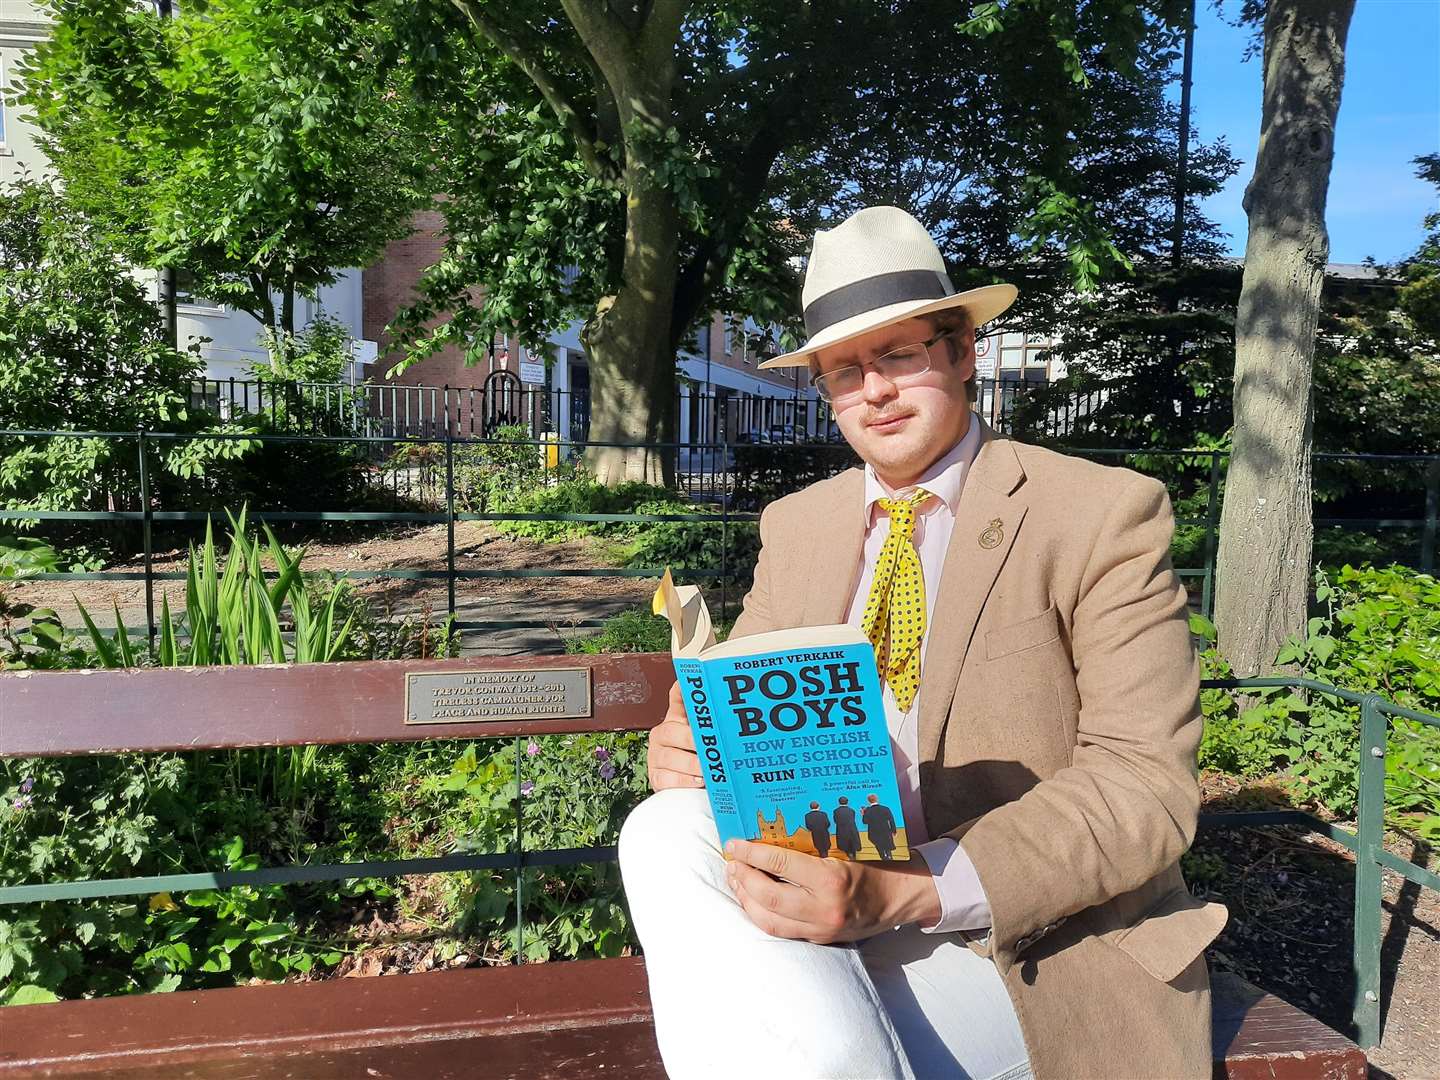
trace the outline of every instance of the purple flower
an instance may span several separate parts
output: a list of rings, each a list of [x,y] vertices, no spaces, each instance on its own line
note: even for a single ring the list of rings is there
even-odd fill
[[[527,743],[526,751],[527,755],[532,757],[540,755],[541,749],[539,744],[533,740],[532,740]]]
[[[34,785],[34,781],[33,777],[27,777],[21,784],[19,790],[22,795],[26,795],[30,793]]]
[[[529,795],[533,790],[535,786],[534,782],[528,780],[521,783],[519,790],[522,796]]]
[[[33,800],[33,796],[29,795],[25,795],[15,799],[12,804],[13,809],[17,811],[22,811],[28,808],[31,804]]]
[[[602,778],[607,781],[613,779],[616,771],[614,765],[609,762],[605,762],[601,767],[599,771]]]
[[[597,746],[593,751],[595,759],[602,763],[608,762],[611,757],[610,753],[605,747]]]

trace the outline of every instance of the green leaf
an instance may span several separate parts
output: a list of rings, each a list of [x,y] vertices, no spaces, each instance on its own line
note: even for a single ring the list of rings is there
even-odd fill
[[[58,1002],[60,998],[52,991],[33,984],[24,984],[15,988],[4,1001],[6,1005],[25,1005]]]
[[[267,945],[291,936],[294,932],[288,925],[280,923],[272,923],[264,926],[250,933],[250,941],[255,945]]]

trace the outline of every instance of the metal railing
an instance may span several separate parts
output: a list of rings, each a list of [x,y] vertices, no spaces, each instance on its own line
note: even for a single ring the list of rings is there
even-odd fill
[[[1370,1048],[1380,1042],[1382,1010],[1381,952],[1382,872],[1387,869],[1418,885],[1440,892],[1440,875],[1391,854],[1384,846],[1386,751],[1390,717],[1399,717],[1440,729],[1440,716],[1401,707],[1376,694],[1359,694],[1306,678],[1202,680],[1201,689],[1293,688],[1346,701],[1360,707],[1357,823],[1354,832],[1300,809],[1201,814],[1200,828],[1301,826],[1331,838],[1356,854],[1356,877],[1352,961],[1355,980],[1352,1016],[1359,1044]],[[523,962],[523,868],[607,862],[617,858],[614,846],[527,851],[521,813],[518,809],[512,851],[314,865],[287,865],[254,870],[155,875],[110,879],[0,886],[0,904],[24,904],[254,885],[277,885],[446,872],[510,869],[516,874],[515,963]],[[77,712],[107,697],[96,690],[92,673],[83,693],[48,701],[44,717],[31,717],[10,701],[12,720],[0,737],[0,757],[85,753],[87,749],[66,726],[77,722]],[[522,732],[643,730],[653,725],[657,704],[647,715],[632,707],[599,724],[520,721],[511,725],[517,785],[521,782],[525,761]],[[153,751],[187,744],[190,748],[217,748],[230,744],[212,734],[215,728],[167,731],[164,742],[145,741],[110,724],[106,741],[89,744],[96,753],[114,753],[120,745]],[[670,668],[667,654],[631,654],[583,660],[598,667],[631,661],[642,665],[660,682]],[[59,673],[0,674],[0,691],[5,680],[25,679],[29,688],[37,688],[40,680],[69,678]],[[329,693],[341,693],[348,665],[321,665],[321,676],[333,679]],[[451,732],[407,732],[404,738],[474,738],[473,726]],[[264,739],[267,745],[296,746],[338,741],[333,738]],[[233,668],[201,669],[249,679],[264,679],[264,674]],[[178,718],[195,714],[162,693],[155,700],[169,702]],[[462,666],[456,663],[428,662],[424,670]],[[264,708],[273,713],[278,706],[274,697],[265,695]],[[564,657],[550,663],[571,666],[583,658]],[[225,706],[229,710],[242,695],[228,695]],[[468,661],[462,670],[475,670],[476,661]],[[369,738],[354,741],[385,742],[391,739]],[[193,678],[185,689],[197,694]]]
[[[357,580],[381,578],[446,581],[448,616],[456,615],[456,585],[458,581],[500,578],[574,578],[578,577],[659,578],[665,567],[466,569],[457,567],[456,522],[659,523],[704,523],[721,530],[721,565],[674,568],[681,579],[713,579],[718,582],[719,618],[724,619],[730,604],[734,573],[728,564],[729,532],[736,525],[753,527],[760,515],[730,510],[728,500],[713,508],[700,504],[691,514],[464,512],[457,509],[455,474],[457,450],[469,446],[512,448],[530,444],[478,439],[393,439],[357,436],[328,437],[295,435],[191,434],[139,432],[73,432],[0,430],[0,438],[78,438],[136,442],[139,507],[131,510],[46,510],[0,507],[0,519],[48,522],[128,522],[140,525],[142,571],[48,571],[26,574],[25,581],[65,580],[72,581],[144,580],[146,625],[125,630],[144,633],[153,648],[157,632],[155,582],[186,579],[185,572],[154,570],[154,531],[156,523],[204,523],[214,517],[214,510],[162,510],[153,504],[151,453],[157,445],[194,440],[249,440],[280,444],[434,445],[443,447],[443,502],[437,510],[392,510],[302,511],[253,508],[248,511],[250,521],[446,524],[446,567],[442,570],[395,568],[380,570],[345,569],[343,576]],[[459,630],[551,629],[556,620],[452,620],[450,625]],[[606,624],[598,619],[565,619],[566,628],[599,628]],[[628,444],[588,442],[582,446],[633,448]],[[653,444],[649,450],[674,449],[674,444]],[[533,443],[537,454],[553,444]]]
[[[1306,678],[1279,677],[1202,681],[1202,689],[1294,688],[1336,698],[1360,706],[1360,737],[1356,829],[1353,833],[1302,809],[1202,814],[1199,826],[1206,828],[1276,825],[1295,825],[1309,828],[1347,847],[1356,857],[1352,962],[1355,984],[1351,1013],[1358,1043],[1367,1049],[1380,1043],[1383,1000],[1381,977],[1382,871],[1387,869],[1424,888],[1440,891],[1440,875],[1393,855],[1384,848],[1384,821],[1387,741],[1390,717],[1401,717],[1440,730],[1440,717],[1399,706],[1376,694],[1359,694]]]
[[[456,615],[456,582],[485,578],[658,577],[663,567],[560,569],[462,569],[457,566],[456,522],[551,522],[708,523],[721,531],[721,552],[728,551],[732,527],[753,528],[759,514],[735,509],[737,478],[743,463],[770,462],[786,468],[800,454],[822,471],[847,467],[841,454],[816,456],[817,444],[751,444],[737,457],[734,445],[663,443],[637,449],[629,444],[570,441],[519,443],[483,438],[216,434],[212,433],[100,432],[0,430],[0,440],[89,439],[135,443],[133,491],[95,490],[90,501],[107,509],[46,510],[12,506],[0,507],[0,521],[135,523],[140,527],[141,571],[55,571],[33,574],[27,580],[144,580],[146,626],[129,628],[153,640],[156,627],[155,581],[184,579],[183,573],[154,570],[154,530],[157,523],[203,523],[219,509],[162,509],[155,482],[157,448],[189,441],[246,439],[267,445],[308,444],[361,447],[368,458],[370,488],[414,509],[322,511],[251,507],[251,519],[274,521],[446,524],[445,569],[346,570],[345,575],[356,580],[383,578],[446,581],[446,614]],[[694,514],[535,514],[470,511],[457,507],[457,456],[484,447],[513,449],[530,445],[537,457],[557,445],[562,454],[580,453],[589,447],[614,447],[706,457],[711,473],[676,474],[678,491],[698,503]],[[1069,451],[1077,455],[1108,461],[1147,458],[1182,462],[1206,496],[1204,516],[1176,518],[1178,528],[1203,528],[1199,565],[1176,566],[1179,577],[1198,582],[1198,610],[1208,617],[1213,606],[1224,451],[1095,448]],[[1425,516],[1417,518],[1315,518],[1315,527],[1370,531],[1411,530],[1418,535],[1417,569],[1434,572],[1440,523],[1440,455],[1319,454],[1317,460],[1424,466]],[[739,568],[730,566],[727,557],[717,566],[686,568],[690,577],[718,581],[722,613],[730,603]],[[454,623],[462,631],[551,628],[554,620],[465,620]],[[424,466],[375,465],[397,447],[436,451]],[[565,620],[566,627],[597,628],[603,621]]]
[[[537,439],[549,431],[582,443],[589,435],[590,397],[589,388],[556,388],[517,384],[450,386],[373,381],[359,383],[293,382],[234,378],[197,380],[192,384],[191,405],[229,420],[266,416],[273,420],[300,417],[316,433],[324,433],[341,423],[357,434],[395,438],[489,437],[500,425],[521,425]],[[701,386],[681,387],[675,397],[680,443],[761,442],[782,444],[839,439],[832,410],[808,389],[776,387],[774,393],[756,393]],[[1019,378],[1020,372],[1008,372],[1000,378],[977,378],[975,408],[996,430],[1007,432],[1016,410],[1036,384]],[[1079,391],[1035,418],[1043,435],[1056,439],[1077,431],[1108,399],[1107,389]]]

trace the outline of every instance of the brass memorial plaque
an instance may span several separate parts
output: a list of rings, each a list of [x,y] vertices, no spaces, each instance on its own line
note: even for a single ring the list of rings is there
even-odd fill
[[[434,673],[406,673],[405,723],[413,724],[475,723],[548,719],[584,718],[592,716],[591,669],[583,668],[535,669],[491,669]]]

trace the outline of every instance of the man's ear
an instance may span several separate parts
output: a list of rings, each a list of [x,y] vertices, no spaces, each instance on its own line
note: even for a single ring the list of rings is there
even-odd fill
[[[975,336],[973,330],[960,330],[948,338],[954,352],[954,362],[963,381],[968,381],[974,377],[976,368]]]

